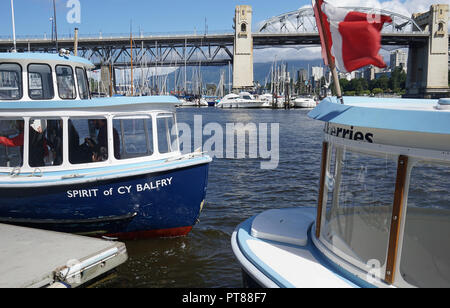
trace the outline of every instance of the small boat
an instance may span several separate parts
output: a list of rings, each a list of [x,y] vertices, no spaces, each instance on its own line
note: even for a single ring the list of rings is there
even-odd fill
[[[236,228],[232,236],[232,249],[243,270],[244,285],[266,287],[308,287],[450,287],[450,179],[450,99],[431,100],[407,99],[384,99],[361,97],[345,97],[342,105],[336,98],[328,97],[309,113],[310,118],[324,122],[324,135],[317,204],[299,204],[291,208],[268,210],[245,221]]]
[[[218,97],[214,96],[204,96],[202,97],[205,101],[206,100],[208,106],[211,107],[215,107],[218,102]]]
[[[316,101],[312,98],[308,97],[296,97],[293,104],[295,108],[315,108],[317,104],[316,105]]]
[[[177,105],[180,107],[206,107],[208,106],[208,102],[205,99],[201,98],[197,98],[188,100],[183,99],[181,100],[181,104]]]
[[[286,106],[286,101],[284,96],[279,96],[273,97],[273,95],[269,93],[267,93],[259,96],[259,100],[260,98],[264,103],[264,108],[283,109],[284,109],[288,106]],[[292,107],[292,102],[291,102],[289,107]]]
[[[0,166],[0,223],[5,223],[43,229],[97,236],[107,236],[122,239],[186,235],[197,222],[204,203],[210,157],[198,152],[184,155],[180,152],[177,132],[175,106],[180,103],[177,98],[170,96],[90,98],[86,69],[92,67],[91,63],[81,58],[54,54],[0,54]]]
[[[239,95],[232,93],[229,94],[223,97],[217,105],[217,107],[224,108],[263,108],[265,102],[261,100],[256,99],[253,95],[248,92],[240,92]]]

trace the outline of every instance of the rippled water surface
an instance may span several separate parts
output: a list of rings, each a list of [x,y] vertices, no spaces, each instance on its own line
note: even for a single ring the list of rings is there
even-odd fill
[[[316,204],[320,167],[322,135],[323,123],[307,118],[308,110],[243,110],[224,110],[216,108],[179,108],[177,112],[179,122],[188,123],[193,129],[194,115],[202,115],[203,127],[209,123],[218,123],[225,129],[226,123],[266,123],[279,123],[279,163],[277,168],[272,170],[264,170],[260,168],[261,159],[237,159],[215,158],[210,165],[206,204],[200,217],[200,221],[188,236],[179,238],[140,240],[126,242],[130,260],[118,269],[118,277],[105,287],[150,287],[155,288],[178,287],[208,288],[221,287],[242,287],[240,268],[233,254],[230,241],[233,230],[244,220],[267,209],[303,206],[312,206]],[[210,136],[203,136],[204,143]]]

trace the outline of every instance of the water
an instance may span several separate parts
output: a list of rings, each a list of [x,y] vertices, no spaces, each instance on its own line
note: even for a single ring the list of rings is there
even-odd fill
[[[259,109],[225,110],[217,108],[179,108],[177,112],[178,122],[188,123],[193,128],[194,115],[202,115],[203,126],[213,121],[225,128],[225,123],[279,123],[280,141],[279,166],[273,170],[261,170],[260,165],[261,159],[214,159],[210,165],[207,195],[207,203],[200,217],[200,221],[188,236],[179,238],[140,240],[126,242],[130,259],[118,269],[118,277],[103,287],[198,288],[242,288],[240,268],[231,249],[231,236],[236,226],[248,218],[268,209],[316,205],[320,167],[323,123],[307,118],[308,110],[269,110]],[[203,142],[210,137],[205,136]]]

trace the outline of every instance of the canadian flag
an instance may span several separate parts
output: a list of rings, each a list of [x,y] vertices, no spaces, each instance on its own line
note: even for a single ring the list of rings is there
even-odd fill
[[[322,53],[326,65],[329,65],[324,41],[328,39],[328,47],[337,68],[343,72],[350,72],[367,65],[371,64],[381,68],[386,67],[383,58],[378,54],[381,47],[381,31],[384,23],[393,21],[389,16],[374,14],[369,14],[337,8],[322,0],[313,1],[313,6],[322,44]]]

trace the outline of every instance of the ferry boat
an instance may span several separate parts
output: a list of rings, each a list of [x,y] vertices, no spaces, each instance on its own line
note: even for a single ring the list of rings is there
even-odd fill
[[[450,170],[450,99],[432,100],[388,99],[345,97],[342,105],[334,98],[325,98],[308,116],[325,123],[317,207],[312,204],[299,204],[294,208],[268,210],[249,219],[238,226],[232,236],[232,249],[243,270],[243,278],[246,286],[285,287],[450,287]]]
[[[222,108],[263,108],[264,106],[264,101],[256,99],[253,95],[248,92],[240,92],[238,96],[238,94],[231,93],[223,97],[220,101],[216,106]]]
[[[181,154],[177,133],[175,106],[180,102],[173,96],[90,98],[86,69],[92,68],[92,64],[84,59],[63,54],[27,54],[11,53],[0,55],[0,222],[4,223],[79,234],[127,239],[186,235],[197,221],[203,206],[207,187],[208,168],[211,158],[201,153]]]

